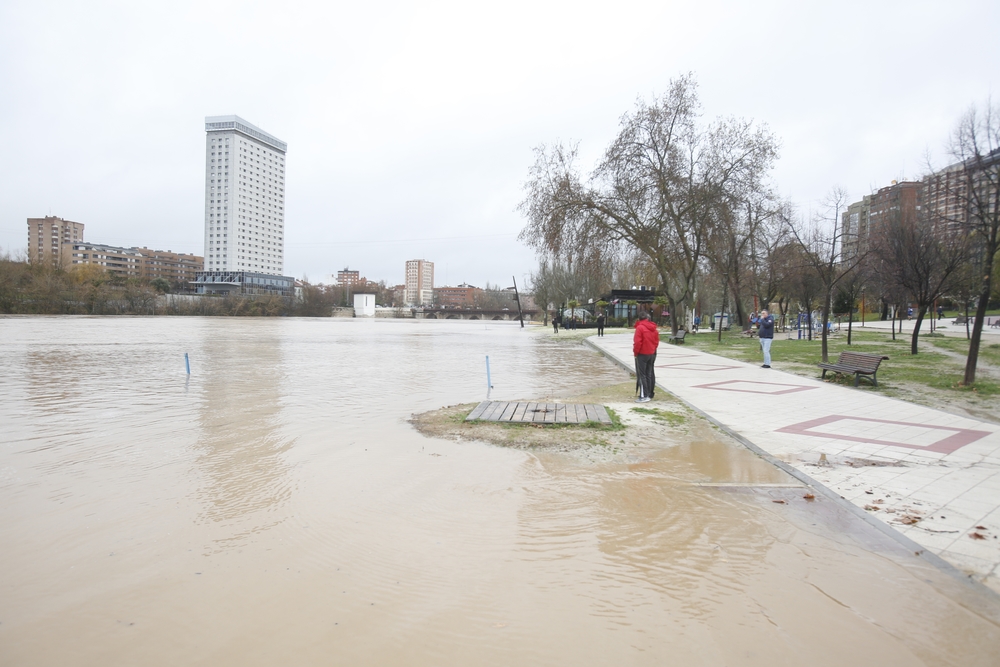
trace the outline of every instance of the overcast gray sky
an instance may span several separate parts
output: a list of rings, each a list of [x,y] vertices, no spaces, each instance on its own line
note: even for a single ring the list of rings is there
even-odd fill
[[[691,70],[698,79],[706,118],[733,114],[766,123],[781,139],[783,150],[773,177],[778,190],[807,212],[834,185],[843,185],[854,199],[896,179],[920,177],[928,154],[944,165],[944,142],[963,110],[993,93],[1000,75],[1000,2],[501,2],[188,2],[0,0],[0,248],[15,251],[27,247],[26,218],[50,214],[85,223],[87,241],[203,253],[204,116],[237,114],[289,143],[286,178],[286,274],[318,280],[346,266],[391,284],[402,282],[405,259],[422,258],[436,262],[436,284],[520,282],[535,266],[534,254],[515,240],[524,222],[516,211],[535,145],[558,140],[580,140],[584,165],[592,165],[616,132],[619,118],[640,97],[662,94],[670,79]]]

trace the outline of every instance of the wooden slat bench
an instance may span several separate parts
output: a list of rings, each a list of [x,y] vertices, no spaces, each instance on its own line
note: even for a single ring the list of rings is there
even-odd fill
[[[818,366],[823,369],[822,378],[824,378],[827,371],[845,374],[854,374],[855,378],[854,384],[856,388],[859,384],[859,380],[862,375],[870,376],[873,386],[878,386],[876,375],[881,361],[890,359],[890,357],[856,352],[846,352],[841,352],[836,363],[819,363]]]
[[[966,324],[968,322],[968,318],[966,316],[960,315],[958,316],[957,316],[953,322],[953,326],[954,325]]]
[[[683,343],[687,332],[685,329],[679,329],[676,335],[671,335],[667,340],[672,343],[677,344]]]

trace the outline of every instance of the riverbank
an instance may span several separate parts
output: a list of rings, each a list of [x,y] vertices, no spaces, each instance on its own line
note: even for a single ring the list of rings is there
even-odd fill
[[[1000,593],[1000,425],[955,415],[881,395],[869,389],[849,387],[781,372],[775,362],[770,369],[699,351],[695,346],[661,344],[656,362],[657,385],[671,392],[747,445],[804,480],[814,480],[832,496],[848,500],[857,508],[856,515],[887,529],[920,554],[931,554]],[[632,366],[631,336],[617,335],[585,341],[627,369]]]

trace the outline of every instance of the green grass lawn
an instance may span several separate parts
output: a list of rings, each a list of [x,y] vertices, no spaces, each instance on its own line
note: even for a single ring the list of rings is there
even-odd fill
[[[964,373],[965,356],[968,351],[968,341],[961,338],[948,338],[941,336],[921,337],[920,354],[910,355],[910,337],[897,335],[895,342],[890,333],[854,330],[851,347],[847,345],[846,330],[829,339],[829,359],[835,361],[840,352],[847,350],[888,356],[889,360],[883,361],[878,373],[879,388],[873,388],[862,378],[860,386],[889,395],[900,395],[900,391],[916,387],[928,390],[943,391],[953,395],[970,394],[985,396],[1000,394],[1000,383],[981,377],[973,388],[959,386]],[[787,340],[784,334],[776,334],[771,350],[772,364],[775,368],[810,377],[818,377],[822,371],[815,365],[821,361],[821,342],[818,337],[813,340]],[[739,332],[723,332],[722,341],[717,340],[717,332],[704,332],[686,337],[685,343],[714,354],[752,363],[761,363],[763,357],[757,339],[746,338]],[[1000,344],[984,341],[979,359],[986,364],[1000,367]],[[834,382],[853,385],[853,376],[835,376]],[[963,357],[956,358],[942,350],[947,350]]]

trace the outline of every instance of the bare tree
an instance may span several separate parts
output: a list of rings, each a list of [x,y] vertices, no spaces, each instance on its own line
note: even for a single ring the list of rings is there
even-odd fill
[[[911,337],[911,354],[917,355],[920,327],[929,308],[955,284],[959,271],[966,263],[968,256],[968,236],[950,233],[945,227],[935,224],[932,216],[920,214],[913,220],[905,220],[899,210],[889,216],[872,235],[872,246],[882,260],[891,281],[897,285],[913,298],[917,305],[917,318]]]
[[[669,93],[651,103],[639,101],[632,113],[622,116],[619,134],[606,151],[604,157],[586,181],[579,174],[576,166],[577,148],[558,145],[539,148],[525,188],[528,194],[519,207],[529,221],[520,238],[538,250],[559,254],[566,250],[593,247],[615,248],[610,254],[638,252],[654,270],[673,313],[692,296],[706,237],[720,205],[763,187],[762,183],[777,156],[776,140],[766,129],[741,120],[719,120],[707,128],[698,127],[699,106],[694,79],[689,74],[671,82]],[[680,318],[673,318],[674,331]]]
[[[727,207],[720,207],[719,215],[709,234],[706,254],[711,266],[724,282],[723,297],[725,301],[727,289],[732,296],[737,319],[745,330],[750,326],[744,310],[747,289],[754,284],[752,268],[760,268],[760,258],[754,258],[755,245],[764,230],[766,222],[776,216],[777,208],[767,192],[751,193],[751,197]]]
[[[959,162],[949,168],[928,177],[929,186],[940,196],[958,202],[959,206],[951,209],[945,206],[933,206],[932,210],[942,223],[953,230],[965,233],[978,254],[977,259],[979,280],[978,299],[963,382],[967,386],[974,384],[985,317],[991,295],[994,266],[1000,246],[1000,108],[988,100],[982,110],[972,106],[960,120],[949,142],[948,151]]]
[[[865,253],[857,253],[848,258],[843,256],[843,248],[842,237],[844,230],[840,224],[841,214],[848,206],[848,195],[842,187],[834,187],[822,202],[823,208],[814,218],[810,229],[802,230],[792,224],[789,228],[790,232],[803,251],[803,256],[815,272],[822,286],[822,325],[821,340],[822,362],[828,362],[828,325],[834,288],[865,259]]]
[[[780,311],[780,324],[784,327],[788,301],[789,281],[792,264],[790,260],[793,248],[789,243],[789,238],[787,222],[791,217],[792,211],[791,204],[781,203],[767,216],[762,218],[750,240],[748,261],[752,288],[764,308],[777,299]]]

